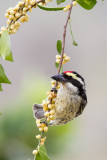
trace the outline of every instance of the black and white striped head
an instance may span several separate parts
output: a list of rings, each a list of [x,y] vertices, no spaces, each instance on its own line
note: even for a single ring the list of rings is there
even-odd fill
[[[77,72],[73,71],[66,71],[61,74],[56,75],[51,77],[53,79],[62,83],[66,83],[69,82],[74,84],[75,86],[77,82],[78,83],[79,83],[83,86],[85,86],[85,82],[83,77],[78,74]]]
[[[57,81],[62,83],[63,84],[68,83],[68,82],[75,86],[76,87],[80,90],[85,90],[85,82],[83,77],[76,72],[74,71],[66,71],[61,74],[55,75],[51,77],[53,79]]]

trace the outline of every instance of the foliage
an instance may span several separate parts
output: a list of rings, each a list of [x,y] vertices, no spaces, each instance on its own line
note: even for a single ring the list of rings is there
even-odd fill
[[[35,160],[50,160],[47,155],[47,153],[46,149],[44,145],[40,145],[39,150],[35,158]]]
[[[76,0],[80,6],[84,8],[85,9],[90,10],[96,5],[97,1],[95,0]]]
[[[62,49],[62,42],[63,41],[59,40],[57,42],[57,50],[60,55],[61,55]]]
[[[1,83],[4,83],[11,84],[11,83],[5,74],[4,70],[1,64],[0,65],[0,91],[2,91],[2,88]]]
[[[57,4],[58,5],[66,1],[64,0],[56,0]]]
[[[59,54],[60,55],[61,55],[62,49],[62,42],[63,41],[59,40],[57,42],[56,48],[57,46],[57,50]],[[57,69],[59,68],[59,64],[55,62],[55,65]],[[60,70],[61,74],[63,71],[63,67],[61,67],[61,72]]]
[[[0,55],[2,58],[2,59],[10,61],[13,61],[11,49],[10,38],[9,32],[10,31],[7,30],[3,31],[3,32],[0,38]]]

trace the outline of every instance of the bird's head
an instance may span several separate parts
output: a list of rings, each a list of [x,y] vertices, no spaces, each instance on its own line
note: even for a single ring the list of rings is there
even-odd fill
[[[61,74],[55,75],[51,77],[53,79],[63,84],[68,83],[68,82],[77,87],[78,88],[84,88],[85,87],[85,83],[83,77],[76,72],[74,71],[66,71]]]

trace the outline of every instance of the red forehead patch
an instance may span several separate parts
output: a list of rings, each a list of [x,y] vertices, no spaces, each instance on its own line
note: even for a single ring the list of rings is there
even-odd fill
[[[71,71],[66,71],[62,73],[68,74],[66,73],[74,73]]]

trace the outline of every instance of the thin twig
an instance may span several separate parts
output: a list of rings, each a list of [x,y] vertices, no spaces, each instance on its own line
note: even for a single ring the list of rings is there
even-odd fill
[[[71,6],[69,10],[69,11],[66,22],[64,27],[63,38],[62,48],[61,59],[59,64],[58,73],[59,74],[61,69],[63,58],[64,51],[65,47],[65,43],[66,33],[66,29],[68,24],[69,18],[70,20],[70,16],[72,9],[72,4],[71,2]]]
[[[70,17],[72,9],[72,5],[73,6],[71,2],[71,8],[70,6],[69,10],[66,22],[64,26],[63,38],[62,47],[61,57],[58,69],[58,74],[60,74],[60,72],[62,64],[64,52],[65,48],[65,44],[66,32],[67,27]],[[55,86],[56,88],[57,85],[57,80]],[[73,3],[73,0],[72,1]]]

